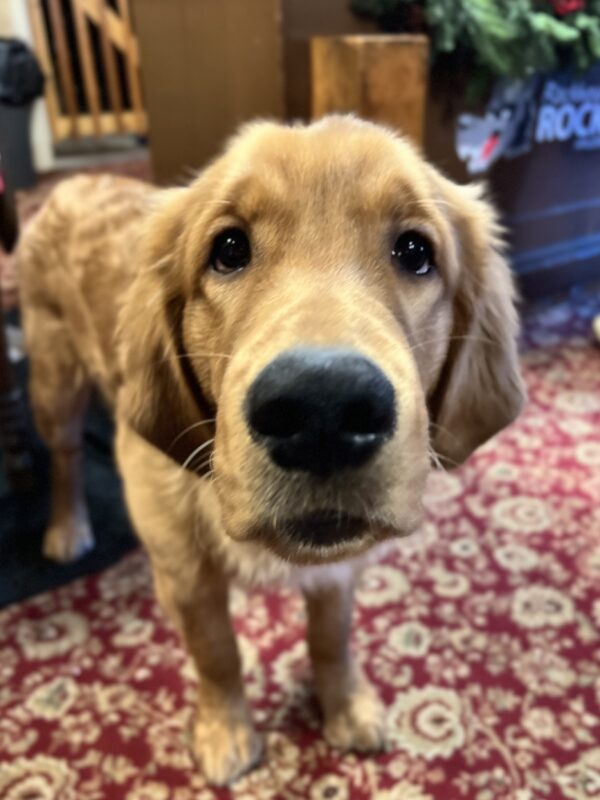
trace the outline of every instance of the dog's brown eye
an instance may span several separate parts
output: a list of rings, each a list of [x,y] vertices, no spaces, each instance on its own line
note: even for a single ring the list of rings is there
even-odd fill
[[[421,276],[428,274],[435,267],[433,249],[431,244],[426,237],[416,231],[407,231],[399,236],[392,249],[392,259],[405,270],[413,274]]]
[[[251,251],[249,239],[245,232],[238,228],[228,228],[217,235],[213,243],[209,264],[217,273],[228,274],[243,269],[251,262]]]

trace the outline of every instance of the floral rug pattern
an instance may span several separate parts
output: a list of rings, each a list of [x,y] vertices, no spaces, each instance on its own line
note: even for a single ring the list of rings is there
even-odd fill
[[[368,800],[591,800],[600,798],[600,350],[591,343],[589,301],[540,309],[527,323],[523,364],[531,400],[521,419],[455,473],[433,475],[429,491],[429,517],[422,530],[366,573],[358,595],[354,629],[354,645],[388,709],[389,747],[378,756],[338,755],[320,737],[317,707],[310,686],[301,599],[291,591],[233,592],[233,605],[245,668],[247,689],[257,725],[267,736],[267,756],[262,766],[228,789],[210,789],[196,768],[188,751],[188,729],[194,696],[194,673],[176,636],[155,602],[144,554],[136,551],[112,569],[0,612],[0,800],[251,800]]]

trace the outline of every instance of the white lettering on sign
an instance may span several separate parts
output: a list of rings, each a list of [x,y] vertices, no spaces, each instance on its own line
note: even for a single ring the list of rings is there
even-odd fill
[[[590,86],[580,83],[576,83],[569,86],[563,86],[553,81],[548,81],[544,87],[536,124],[535,139],[538,143],[559,141],[597,139],[600,135],[600,86]]]

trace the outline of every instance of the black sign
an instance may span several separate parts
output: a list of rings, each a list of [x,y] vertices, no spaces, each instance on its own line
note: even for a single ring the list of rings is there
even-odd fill
[[[528,152],[537,144],[567,143],[575,150],[600,149],[600,63],[584,73],[560,73],[542,77],[538,76],[519,81],[498,81],[483,115],[463,114],[458,116],[456,136],[456,151],[470,174],[484,173],[501,158],[514,158]]]

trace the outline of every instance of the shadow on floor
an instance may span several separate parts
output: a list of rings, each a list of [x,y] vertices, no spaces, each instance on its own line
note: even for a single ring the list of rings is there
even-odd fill
[[[112,421],[100,401],[96,400],[91,405],[86,418],[84,445],[84,464],[87,498],[97,547],[75,564],[59,565],[44,559],[41,553],[42,538],[49,514],[49,486],[48,453],[33,431],[30,409],[27,409],[32,433],[35,482],[33,490],[27,493],[16,493],[10,489],[4,472],[0,469],[0,607],[10,604],[60,585],[81,576],[101,570],[117,561],[122,555],[137,545],[125,510],[120,479],[117,474],[112,453]],[[26,384],[26,365],[22,362],[17,369],[20,383]]]

